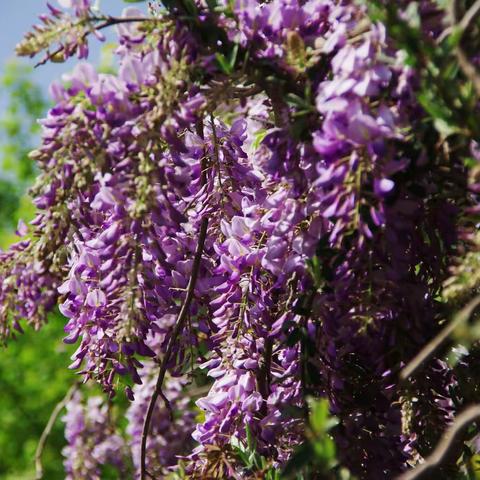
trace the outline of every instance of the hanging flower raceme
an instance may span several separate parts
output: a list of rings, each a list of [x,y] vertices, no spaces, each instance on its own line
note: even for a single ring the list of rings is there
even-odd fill
[[[63,419],[65,426],[65,433],[67,445],[62,452],[65,457],[64,463],[66,472],[66,479],[71,480],[98,480],[102,478],[101,474],[103,465],[111,465],[120,476],[126,473],[126,461],[128,452],[123,438],[117,433],[109,418],[108,405],[102,397],[90,397],[84,405],[81,393],[76,391],[66,406],[66,413]]]

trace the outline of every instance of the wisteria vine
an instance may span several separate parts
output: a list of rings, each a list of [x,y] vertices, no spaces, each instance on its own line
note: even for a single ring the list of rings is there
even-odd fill
[[[129,7],[120,18],[103,14],[88,0],[59,0],[16,48],[19,56],[43,55],[38,64],[76,56],[81,60],[64,80],[51,85],[55,105],[42,121],[42,145],[31,154],[41,171],[31,193],[39,213],[29,225],[19,227],[20,242],[0,254],[0,334],[5,342],[22,330],[22,322],[39,329],[57,303],[66,320],[64,341],[78,346],[70,365],[88,384],[67,401],[65,464],[68,479],[99,479],[107,463],[121,478],[278,479],[282,473],[293,478],[394,478],[408,470],[407,478],[421,478],[430,468],[451,478],[468,468],[469,456],[477,455],[476,426],[463,426],[454,446],[433,465],[427,460],[441,437],[465,406],[478,402],[475,340],[454,360],[445,361],[446,339],[459,330],[442,323],[474,296],[478,285],[478,173],[480,124],[478,120],[478,3],[459,0],[447,11],[439,2],[362,2],[327,0],[169,0],[150,4],[148,13]],[[101,40],[105,27],[117,28],[117,74],[101,73],[86,61],[91,36]],[[327,399],[337,425],[325,428],[314,418],[315,399]],[[408,374],[403,369],[439,331],[442,336]],[[126,412],[115,405],[114,397],[123,390],[130,404]],[[89,395],[88,385],[98,382],[106,397]],[[461,319],[464,325],[474,314],[474,308]]]

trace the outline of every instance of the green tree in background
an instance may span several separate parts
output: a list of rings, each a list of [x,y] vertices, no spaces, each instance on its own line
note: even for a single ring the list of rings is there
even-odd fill
[[[0,354],[0,480],[34,480],[34,456],[39,438],[55,405],[65,394],[73,380],[73,373],[65,369],[71,350],[62,343],[63,321],[59,313],[51,316],[49,324],[39,332],[28,330],[7,348],[1,348]],[[18,220],[31,221],[34,210],[26,194],[35,173],[33,162],[28,158],[28,153],[36,142],[40,129],[37,119],[45,115],[47,103],[41,90],[32,80],[30,68],[13,62],[6,65],[0,79],[0,103],[5,109],[0,121],[0,247],[4,248],[18,240],[15,231]],[[58,419],[43,453],[45,477],[52,480],[64,478],[61,451],[64,444],[63,426]]]
[[[39,134],[40,126],[37,121],[46,110],[47,104],[39,87],[32,82],[30,68],[13,61],[6,64],[0,80],[0,101],[5,107],[4,113],[0,119],[0,226],[2,233],[0,240],[0,246],[4,248],[15,239],[11,235],[20,217],[32,217],[33,210],[29,198],[24,194],[35,176],[34,163],[29,159],[28,154]]]

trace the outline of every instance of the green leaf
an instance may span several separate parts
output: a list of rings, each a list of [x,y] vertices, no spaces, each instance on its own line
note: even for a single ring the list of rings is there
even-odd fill
[[[229,65],[230,67],[230,72],[234,72],[233,71],[235,67],[237,57],[239,48],[239,44],[235,44],[231,52],[230,57]]]
[[[443,119],[441,118],[438,118],[434,119],[434,125],[436,129],[440,134],[443,139],[447,138],[448,136],[452,135],[461,131],[457,126],[449,123]]]
[[[230,63],[226,58],[224,54],[217,52],[215,56],[220,68],[225,74],[229,75],[232,73],[232,69],[230,65]]]
[[[246,423],[245,428],[246,432],[247,444],[248,451],[255,451],[256,449],[256,442],[252,434],[250,427],[248,423]]]
[[[183,4],[185,7],[187,11],[192,17],[196,18],[198,14],[198,10],[196,5],[194,1],[192,0],[183,0]]]
[[[460,27],[456,26],[452,29],[452,33],[448,36],[447,43],[449,47],[453,48],[457,47],[462,37],[463,33],[462,29]]]
[[[418,99],[423,108],[433,117],[434,121],[441,119],[444,123],[451,124],[452,113],[450,109],[446,106],[441,99],[439,99],[431,89],[424,88],[418,95]],[[443,123],[440,127],[444,128]]]
[[[217,9],[217,4],[216,0],[207,0],[207,5],[210,11],[215,11],[216,7]]]
[[[224,73],[228,75],[232,74],[234,70],[237,58],[239,48],[239,44],[235,44],[228,56],[228,59],[223,53],[217,52],[215,55],[219,66]]]
[[[315,433],[320,434],[326,431],[326,423],[329,415],[329,411],[328,402],[324,399],[319,400],[314,400],[310,401],[310,408],[311,412],[310,417],[310,422],[313,429]]]
[[[257,150],[260,145],[267,135],[268,134],[268,130],[264,129],[257,131],[254,136],[254,141],[252,142],[252,146],[254,150]]]

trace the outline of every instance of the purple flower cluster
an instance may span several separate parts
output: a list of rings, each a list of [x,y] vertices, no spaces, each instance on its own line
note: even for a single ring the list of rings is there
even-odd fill
[[[91,31],[101,42],[105,40],[104,35],[98,30],[90,29],[88,23],[91,12],[91,0],[58,0],[59,5],[66,10],[59,9],[48,2],[49,15],[43,14],[39,16],[41,24],[33,26],[33,32],[27,33],[22,41],[16,47],[16,53],[19,55],[32,57],[44,50],[44,56],[40,63],[41,65],[49,60],[60,62],[76,54],[79,59],[87,59],[89,52],[88,43],[86,38]]]
[[[340,8],[330,1],[314,1],[300,2],[296,0],[276,0],[266,3],[256,0],[238,0],[233,3],[234,20],[227,17],[222,20],[230,38],[245,47],[254,46],[255,54],[261,58],[275,59],[282,67],[288,70],[305,69],[310,62],[309,57],[303,49],[307,47],[316,48],[316,43],[332,26],[330,16],[336,16],[339,12]],[[299,41],[300,51],[291,44]],[[230,2],[222,1],[226,8]],[[300,53],[300,58],[294,56]]]
[[[8,252],[0,252],[0,337],[4,339],[14,336],[14,331],[23,332],[20,321],[26,318],[35,329],[39,329],[46,320],[46,315],[55,306],[57,297],[56,290],[58,283],[58,277],[50,272],[47,266],[43,263],[35,260],[32,245],[29,240],[24,240],[12,246]]]
[[[116,432],[109,417],[108,406],[102,397],[92,396],[83,404],[81,393],[77,391],[66,405],[67,412],[63,418],[65,425],[65,434],[68,444],[63,450],[65,471],[67,480],[101,480],[101,467],[108,464],[113,466],[121,476],[124,471],[124,459],[127,452],[123,438]]]

